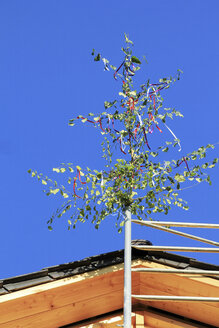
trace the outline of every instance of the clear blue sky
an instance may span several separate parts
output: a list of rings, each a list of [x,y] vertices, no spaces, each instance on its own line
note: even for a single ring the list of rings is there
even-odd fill
[[[181,80],[166,92],[166,104],[182,111],[185,119],[173,122],[171,126],[175,133],[181,140],[184,154],[208,143],[219,142],[218,129],[219,122],[218,105],[219,67],[218,62],[219,46],[218,42],[219,24],[218,17],[219,1],[192,0],[124,1],[72,1],[40,0],[36,1],[20,0],[1,0],[0,6],[0,107],[1,112],[0,143],[1,180],[0,187],[1,201],[0,278],[8,277],[35,271],[45,267],[81,259],[90,256],[123,248],[123,234],[118,235],[112,218],[107,219],[97,232],[91,224],[79,225],[75,231],[68,232],[64,220],[60,220],[56,223],[52,232],[48,231],[46,221],[60,202],[57,198],[47,198],[42,191],[42,185],[28,176],[27,169],[32,168],[49,175],[51,170],[62,162],[73,162],[77,165],[100,168],[100,147],[101,137],[97,130],[85,125],[81,127],[68,128],[68,120],[79,114],[103,111],[103,102],[117,96],[118,87],[109,72],[104,72],[102,65],[94,63],[90,54],[93,47],[118,66],[122,59],[123,32],[127,32],[134,42],[137,56],[145,55],[148,61],[143,67],[140,83],[149,78],[156,82],[158,78],[174,74],[179,67],[184,73]],[[189,202],[190,208],[188,212],[175,208],[167,215],[169,220],[219,223],[218,216],[219,188],[219,166],[211,171],[213,184],[210,188],[206,183],[186,191],[183,195]],[[144,228],[133,226],[133,239],[140,238],[149,239],[156,245],[200,245],[189,240]],[[204,254],[187,254],[200,260],[218,264],[219,256]],[[210,239],[219,240],[217,230],[200,231],[189,231]],[[216,147],[214,157],[219,155]]]

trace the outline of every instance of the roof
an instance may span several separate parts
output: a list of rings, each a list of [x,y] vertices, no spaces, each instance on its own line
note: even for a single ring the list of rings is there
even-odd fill
[[[30,328],[39,327],[43,328],[78,327],[93,327],[93,322],[98,327],[115,327],[115,323],[109,323],[112,318],[118,324],[122,325],[122,316],[124,285],[124,250],[116,251],[86,258],[82,260],[45,268],[37,272],[1,280],[0,286],[0,328]],[[219,266],[197,261],[195,259],[161,251],[148,251],[136,249],[135,246],[141,244],[151,244],[147,241],[137,240],[134,244],[132,250],[132,295],[145,295],[219,297],[219,281],[218,276],[209,277],[205,273],[198,276],[190,274],[185,275],[180,272],[161,274],[139,272],[138,268],[166,269],[171,268],[187,270],[214,270],[219,271]],[[202,328],[218,327],[219,309],[219,304],[206,302],[181,302],[151,301],[139,299],[132,297],[133,327],[138,327],[137,322],[146,324],[147,327],[156,328],[174,328],[178,327],[189,328],[197,327]]]
[[[116,264],[124,263],[124,250],[120,250],[89,257],[81,260],[58,265],[45,268],[39,271],[31,273],[0,280],[0,295],[6,294],[26,288],[42,284],[64,278],[84,273]],[[174,268],[183,269],[191,269],[214,270],[219,271],[219,266],[207,263],[197,261],[196,259],[170,253],[159,251],[145,251],[132,248],[132,260],[143,259],[166,265]],[[135,245],[140,244],[152,244],[148,241],[139,240],[133,241]],[[219,277],[214,276],[213,279],[219,279]]]

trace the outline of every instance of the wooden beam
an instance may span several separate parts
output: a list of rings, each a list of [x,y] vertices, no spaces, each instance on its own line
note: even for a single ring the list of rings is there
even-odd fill
[[[52,282],[47,283],[24,289],[19,291],[14,292],[4,295],[0,296],[0,303],[4,303],[4,302],[12,300],[21,298],[22,297],[33,295],[38,293],[41,292],[47,291],[55,288],[67,286],[73,283],[81,282],[85,280],[90,279],[101,276],[102,275],[118,271],[123,270],[124,266],[122,263],[117,265],[107,267],[103,269],[100,269],[88,272],[81,274],[75,275],[71,277],[64,278],[56,280]]]
[[[158,274],[154,275],[151,273],[140,273],[140,293],[147,295],[161,295],[190,296],[219,297],[219,281],[215,279],[207,277],[185,276],[178,274],[164,274],[166,275]],[[218,326],[219,310],[219,303],[203,303],[173,302],[169,303],[169,302],[154,301],[152,302],[140,302],[143,304],[151,305],[158,308],[186,317],[208,324]],[[164,268],[169,268],[160,264],[146,262],[142,261],[141,267]]]
[[[186,318],[191,319],[207,324],[212,325],[216,327],[218,326],[219,310],[218,306],[213,306],[209,303],[187,302],[180,302],[174,301],[176,302],[153,301],[154,302],[148,301],[141,301],[141,304],[147,305],[159,309],[175,314],[179,315]],[[168,291],[168,290],[165,291],[157,289],[156,285],[152,287],[145,286],[140,284],[140,289],[142,294],[159,295],[175,295],[173,290]]]
[[[64,307],[40,313],[13,321],[8,322],[0,325],[1,328],[31,328],[35,327],[46,328],[55,328],[63,326],[78,321],[97,315],[101,314],[103,310],[105,314],[107,311],[119,308],[123,302],[123,289],[119,292],[111,293],[107,295],[91,300],[89,304],[82,302],[75,304],[76,305],[71,304]],[[115,328],[115,324],[122,324],[123,320],[118,321],[110,320],[105,320],[102,322],[96,323],[95,321],[87,326],[82,325],[85,327],[90,327],[91,324],[94,324],[94,327],[98,327]],[[134,328],[134,317],[132,321],[133,328]],[[82,327],[81,324],[77,327]],[[73,324],[72,327],[76,327]]]
[[[144,313],[140,312],[136,312],[136,319],[135,317],[136,323],[135,321],[136,328],[143,328],[145,327],[144,322]]]
[[[85,326],[80,326],[80,328],[88,328],[92,327],[97,328],[114,328],[118,326],[122,326],[123,324],[123,316],[118,316],[120,317],[113,317],[109,319],[103,321],[97,322],[96,323],[92,322],[93,326],[89,325]],[[135,315],[133,312],[131,320],[131,327],[133,328],[137,327],[135,325]]]
[[[172,295],[179,296],[188,296],[219,297],[219,287],[215,285],[214,278],[206,278],[204,277],[198,280],[191,279],[188,277],[182,275],[168,274],[162,275],[164,274],[158,274],[154,275],[153,273],[140,273],[140,284],[150,287],[156,286],[156,289],[161,291],[162,296],[162,291],[167,292]],[[219,303],[212,303],[211,306],[219,308]],[[212,282],[212,284],[206,282],[208,281]]]
[[[20,297],[15,297],[0,303],[0,327],[22,327],[20,328],[33,327],[30,322],[36,322],[36,327],[49,328],[51,323],[54,324],[50,327],[55,327],[56,318],[60,318],[59,326],[82,320],[90,317],[112,311],[123,307],[123,271],[121,265],[119,271],[117,266],[114,266],[111,271],[99,270],[95,275],[95,271],[85,276],[89,279],[78,279],[78,276],[73,279],[62,279],[63,281],[59,281],[46,284],[43,286],[33,287],[28,289],[35,289],[28,293],[25,290],[22,298],[22,291],[17,292]],[[138,291],[139,281],[139,275],[133,276],[133,289]]]
[[[185,277],[185,278],[192,280],[198,281],[215,287],[219,287],[219,280],[217,279],[212,279],[212,277],[201,276],[197,276],[194,275]],[[169,269],[172,267],[165,265],[163,265],[158,263],[150,262],[142,260],[140,264],[136,264],[131,267],[136,268],[148,268],[165,269]],[[175,275],[183,276],[183,274],[178,273]],[[146,275],[149,273],[142,273]]]
[[[1,328],[9,328],[13,327],[20,328],[31,328],[35,327],[46,328],[51,328],[63,326],[74,322],[82,320],[87,318],[114,310],[121,307],[123,303],[123,289],[118,291],[109,293],[89,300],[89,302],[83,301],[74,303],[61,307],[38,313],[28,316],[14,320],[9,321],[0,325]]]
[[[191,324],[185,322],[185,320],[182,320],[178,318],[176,318],[170,315],[164,314],[159,314],[154,311],[150,310],[144,310],[142,313],[144,314],[144,318],[145,326],[148,327],[148,326],[152,328],[202,328],[207,327],[200,324],[197,325],[193,323]]]
[[[119,310],[99,316],[98,317],[90,318],[86,320],[75,323],[68,325],[68,328],[90,328],[92,324],[93,326],[93,327],[97,328],[99,327],[114,328],[118,325],[123,325],[123,310]],[[135,328],[135,314],[133,311],[132,316],[132,328]]]

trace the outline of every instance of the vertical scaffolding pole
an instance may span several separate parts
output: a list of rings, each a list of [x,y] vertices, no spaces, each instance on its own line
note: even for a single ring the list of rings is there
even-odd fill
[[[131,213],[129,209],[127,208],[125,212],[125,239],[124,260],[124,327],[127,328],[131,328],[131,313],[132,309],[131,302]]]

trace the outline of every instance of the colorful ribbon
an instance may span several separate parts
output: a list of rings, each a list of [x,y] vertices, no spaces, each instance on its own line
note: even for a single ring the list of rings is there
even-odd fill
[[[124,60],[121,65],[119,67],[115,72],[114,75],[114,79],[117,80],[116,76],[118,72],[124,64],[125,62]]]
[[[181,145],[180,142],[176,139],[178,139],[171,129],[165,124],[167,123],[163,123],[165,126],[177,141],[177,142],[179,146],[179,150],[177,151],[181,151],[182,147],[181,149]]]
[[[84,185],[85,183],[86,185],[86,182],[82,182],[81,178],[81,174],[79,169],[77,167],[77,174],[75,178],[74,179],[73,187],[74,195],[78,198],[83,198],[81,197],[76,194],[76,189],[75,191],[76,186],[76,181],[78,176],[79,178],[80,183]]]
[[[120,144],[120,149],[122,153],[126,155],[126,152],[124,150],[125,148],[122,140],[122,136],[121,136],[117,138],[117,140]]]

